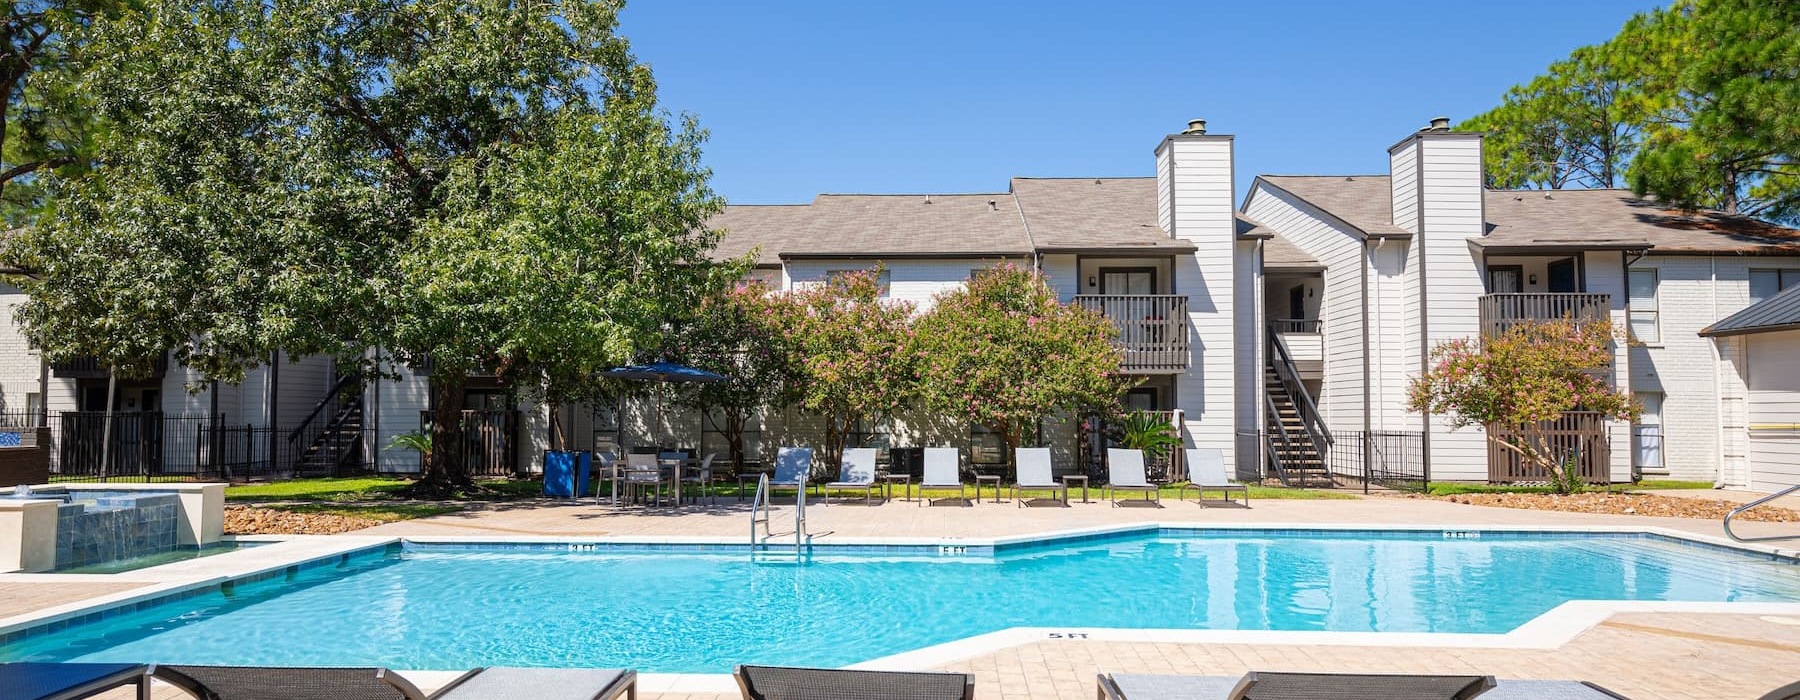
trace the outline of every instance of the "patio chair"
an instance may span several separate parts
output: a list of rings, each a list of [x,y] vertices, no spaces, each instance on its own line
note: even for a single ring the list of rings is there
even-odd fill
[[[953,500],[964,506],[973,506],[966,496],[966,485],[961,478],[959,451],[955,448],[924,448],[922,475],[920,482],[920,505],[924,505]],[[940,499],[933,501],[923,495],[926,488],[950,488],[955,487],[958,491],[958,496],[954,499]]]
[[[1143,450],[1131,449],[1109,448],[1107,454],[1108,488],[1112,493],[1111,500],[1113,506],[1118,507],[1117,492],[1121,490],[1145,493],[1145,503],[1160,507],[1160,487],[1147,481]]]
[[[813,449],[804,447],[783,447],[778,450],[774,475],[768,480],[771,487],[781,486],[807,489],[812,483],[812,467]]]
[[[1775,689],[1761,696],[1758,700],[1800,700],[1800,682],[1795,682]]]
[[[139,700],[150,700],[150,686],[143,664],[105,663],[57,663],[19,662],[0,664],[0,698],[11,700],[74,700],[91,697],[122,686],[135,684],[137,688],[135,697]]]
[[[821,486],[825,496],[823,503],[828,504],[832,489],[863,489],[865,493],[865,504],[870,503],[877,488],[875,481],[877,465],[877,448],[850,448],[844,450],[840,474],[836,481],[826,483]]]
[[[1064,507],[1069,507],[1068,491],[1065,484],[1054,479],[1050,448],[1015,448],[1016,478],[1012,491],[1012,500],[1021,507],[1027,505],[1021,494],[1021,490],[1051,490],[1054,500]]]
[[[661,467],[658,456],[653,453],[635,453],[627,455],[623,477],[628,495],[628,500],[634,499],[646,489],[651,491],[656,503],[660,504],[660,500],[663,483]]]
[[[615,506],[619,505],[620,489],[620,464],[616,456],[611,451],[599,451],[594,454],[595,470],[593,474],[596,494],[596,503],[601,502],[599,483],[604,480],[608,482],[610,486],[609,500],[611,505]]]
[[[712,464],[718,453],[709,453],[696,468],[680,467],[683,471],[679,481],[683,488],[690,484],[695,484],[699,486],[701,493],[709,495],[710,503],[716,505],[716,493],[709,493],[708,489],[712,484],[713,477],[712,470]],[[695,500],[697,504],[699,496],[696,496]],[[678,492],[678,503],[681,495]]]
[[[1101,674],[1098,679],[1098,698],[1105,700],[1312,700],[1327,698],[1338,700],[1467,700],[1478,696],[1490,700],[1484,693],[1496,686],[1492,676],[1457,676],[1302,673],[1274,673],[1253,671],[1240,678],[1211,676]],[[1562,681],[1562,686],[1538,686],[1537,690],[1575,689],[1591,693],[1585,685]],[[1610,695],[1572,695],[1567,700],[1591,700],[1610,699]],[[1564,696],[1544,695],[1543,700],[1565,700]]]
[[[151,674],[202,700],[312,700],[319,697],[330,700],[497,700],[515,698],[539,700],[611,700],[618,697],[635,698],[637,675],[635,671],[611,669],[497,667],[472,670],[458,677],[433,694],[424,694],[416,685],[384,668],[245,667],[216,666],[151,666]]]
[[[1204,493],[1209,490],[1220,491],[1225,504],[1233,503],[1230,496],[1232,491],[1240,491],[1243,496],[1243,506],[1248,507],[1248,489],[1245,485],[1233,483],[1229,480],[1225,469],[1222,451],[1216,448],[1189,448],[1185,450],[1189,474],[1189,483],[1183,485],[1178,497],[1184,499],[1188,489],[1197,491],[1197,503],[1205,505]]]
[[[738,666],[734,674],[745,700],[838,700],[842,699],[921,700],[973,700],[973,677],[967,674],[935,672],[904,672],[748,666]]]

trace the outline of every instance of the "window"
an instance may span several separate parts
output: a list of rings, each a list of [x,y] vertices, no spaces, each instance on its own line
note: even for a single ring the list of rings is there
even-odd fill
[[[1638,420],[1633,426],[1634,466],[1643,469],[1659,469],[1663,467],[1661,408],[1663,401],[1663,393],[1641,393],[1635,395],[1643,410]]]
[[[1102,268],[1100,272],[1100,293],[1110,295],[1146,295],[1155,293],[1156,281],[1156,272],[1154,268]]]
[[[891,275],[890,271],[886,269],[882,269],[879,273],[877,279],[877,283],[880,290],[880,297],[885,298],[890,297],[891,287]],[[865,270],[831,270],[826,273],[827,280],[834,280],[845,275],[862,272],[868,272]]]
[[[1523,291],[1523,267],[1515,265],[1501,266],[1488,266],[1488,291],[1495,294],[1504,293],[1519,293]]]
[[[1640,342],[1649,343],[1660,342],[1660,335],[1658,317],[1658,272],[1654,269],[1632,269],[1629,274],[1628,292],[1629,320],[1629,329],[1633,338]]]
[[[29,422],[24,425],[38,425],[44,409],[41,394],[36,392],[31,392],[26,394],[26,412]]]
[[[1800,283],[1800,269],[1752,269],[1749,273],[1749,285],[1750,303],[1754,304]]]

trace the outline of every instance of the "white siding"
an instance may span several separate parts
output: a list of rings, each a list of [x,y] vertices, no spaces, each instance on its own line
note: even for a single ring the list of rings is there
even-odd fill
[[[1409,379],[1419,370],[1417,357],[1407,352],[1417,347],[1417,326],[1407,326],[1409,305],[1415,313],[1417,306],[1416,286],[1408,287],[1407,280],[1408,244],[1403,241],[1377,241],[1370,252],[1369,303],[1371,334],[1371,403],[1374,409],[1370,425],[1376,430],[1418,430],[1422,417],[1410,412],[1406,405],[1406,389]]]
[[[1233,196],[1233,141],[1229,136],[1170,137],[1158,151],[1159,171],[1167,168],[1166,180],[1159,175],[1159,183],[1172,184],[1172,235],[1195,244],[1197,253],[1177,259],[1174,288],[1187,297],[1193,336],[1189,371],[1178,377],[1176,387],[1177,407],[1184,411],[1188,437],[1194,446],[1222,449],[1227,464],[1234,463],[1237,395],[1233,392],[1239,360],[1235,349],[1237,322],[1233,314],[1236,291],[1232,280],[1239,264]]]
[[[279,386],[276,395],[275,425],[285,430],[291,430],[299,426],[307,418],[322,399],[334,380],[332,361],[328,356],[312,356],[295,359],[283,353],[277,375]],[[324,416],[313,420],[327,420],[331,416]]]
[[[1800,483],[1800,430],[1795,429],[1800,423],[1800,331],[1784,331],[1751,335],[1747,339],[1749,393],[1748,488],[1761,491],[1773,491]]]
[[[1586,252],[1582,264],[1585,292],[1609,294],[1610,300],[1610,315],[1620,340],[1615,345],[1613,382],[1615,387],[1629,394],[1634,390],[1631,380],[1629,344],[1623,341],[1627,307],[1625,260],[1622,253],[1615,251]],[[1612,481],[1617,482],[1631,481],[1633,453],[1630,422],[1614,421],[1609,424],[1609,434]]]
[[[1080,292],[1082,281],[1077,272],[1078,258],[1074,255],[1043,255],[1041,261],[1041,271],[1061,301],[1067,302]]]
[[[1397,227],[1410,231],[1418,231],[1417,203],[1418,185],[1418,140],[1409,138],[1389,151],[1392,201],[1392,221]]]
[[[429,383],[424,376],[416,375],[403,366],[391,365],[384,368],[399,375],[397,380],[378,380],[370,383],[369,393],[365,395],[366,410],[376,434],[374,444],[368,447],[378,453],[375,461],[380,472],[417,473],[420,467],[420,456],[412,450],[389,446],[395,436],[421,430],[421,414],[430,406]]]
[[[937,295],[960,286],[969,278],[971,271],[998,265],[1001,259],[965,259],[892,260],[883,262],[868,260],[814,260],[792,261],[785,266],[784,273],[789,289],[802,289],[825,282],[829,272],[841,270],[865,270],[881,266],[889,276],[889,298],[914,303],[918,311],[929,310]]]
[[[1424,263],[1418,270],[1426,286],[1425,331],[1427,348],[1448,340],[1474,337],[1479,334],[1478,298],[1486,292],[1476,259],[1467,240],[1484,234],[1481,140],[1480,135],[1444,133],[1421,135],[1415,141],[1420,151],[1418,180],[1421,204],[1416,244]],[[1452,480],[1486,480],[1487,442],[1479,427],[1451,431],[1448,419],[1433,416],[1430,439],[1430,461],[1433,478]]]
[[[1246,472],[1251,464],[1261,465],[1260,451],[1251,448],[1258,443],[1251,435],[1260,428],[1263,362],[1261,355],[1264,321],[1260,312],[1264,307],[1262,300],[1263,284],[1261,275],[1260,244],[1255,241],[1237,241],[1233,255],[1235,288],[1234,307],[1237,311],[1235,322],[1236,377],[1242,378],[1235,388],[1235,429],[1238,448],[1242,453],[1237,458],[1242,461]]]
[[[1339,227],[1313,206],[1277,190],[1258,187],[1250,194],[1245,213],[1277,232],[1326,266],[1320,293],[1319,317],[1321,321],[1323,362],[1320,392],[1315,399],[1328,426],[1334,430],[1362,430],[1363,388],[1362,332],[1361,241],[1350,232]]]

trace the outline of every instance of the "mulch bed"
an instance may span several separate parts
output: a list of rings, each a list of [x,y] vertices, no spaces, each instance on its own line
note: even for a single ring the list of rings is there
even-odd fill
[[[263,534],[304,534],[308,535],[345,533],[381,524],[380,520],[323,513],[299,513],[263,507],[227,505],[224,514],[224,533],[234,535]]]
[[[1652,494],[1607,492],[1585,492],[1568,495],[1537,493],[1505,493],[1459,494],[1434,498],[1456,503],[1533,510],[1622,515],[1692,518],[1718,520],[1741,504],[1724,500],[1665,496]],[[1762,506],[1739,515],[1739,519],[1768,522],[1800,522],[1800,512],[1772,506]]]

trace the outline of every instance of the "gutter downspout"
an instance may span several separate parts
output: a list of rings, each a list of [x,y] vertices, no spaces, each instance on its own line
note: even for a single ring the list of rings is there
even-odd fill
[[[1720,489],[1725,487],[1727,480],[1726,474],[1727,462],[1723,451],[1725,426],[1723,406],[1723,379],[1725,343],[1721,338],[1715,337],[1711,340],[1715,355],[1714,368],[1715,450],[1718,460],[1713,488]],[[1710,319],[1716,322],[1719,318],[1717,261],[1717,256],[1709,256],[1711,303],[1712,309]],[[1666,469],[1667,456],[1665,451],[1663,456]]]

